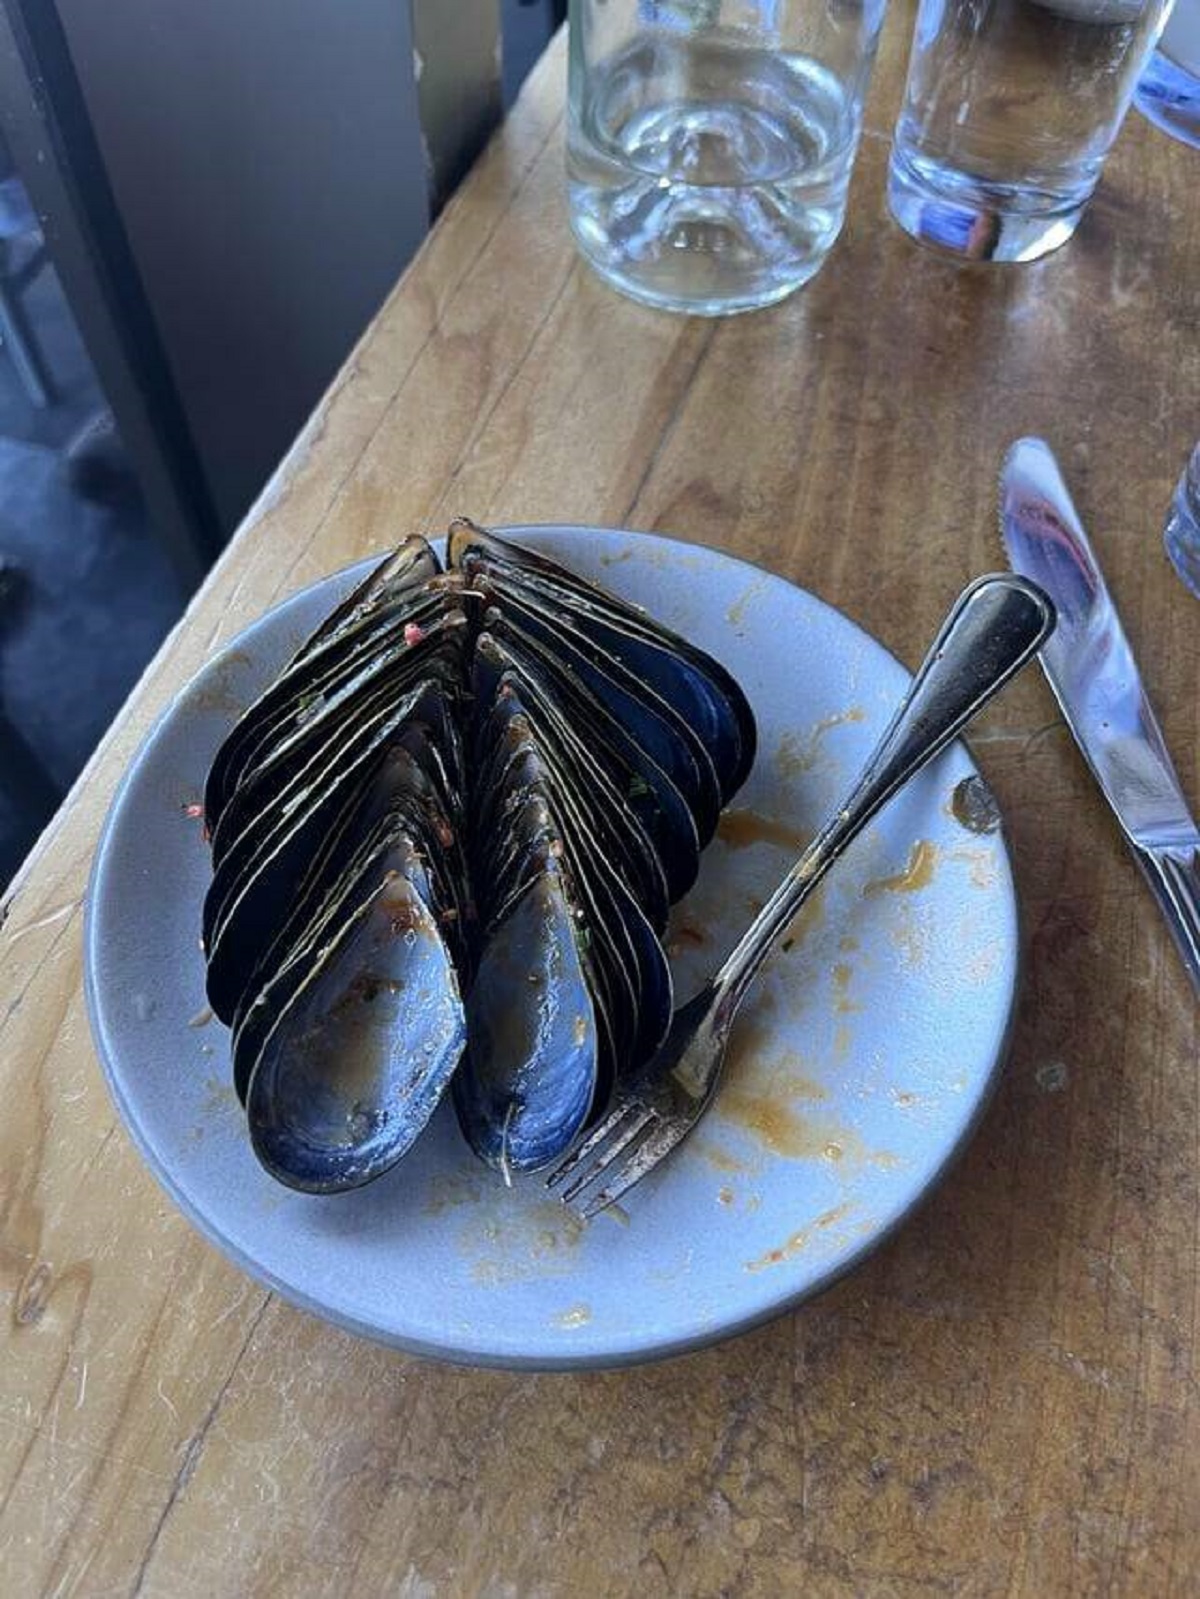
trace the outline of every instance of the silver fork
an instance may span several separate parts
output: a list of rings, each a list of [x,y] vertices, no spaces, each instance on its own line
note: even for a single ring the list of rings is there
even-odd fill
[[[772,948],[841,854],[896,792],[948,744],[1031,657],[1055,626],[1054,608],[1042,590],[1028,580],[1007,574],[981,577],[961,593],[888,728],[848,796],[790,870],[713,978],[675,1014],[663,1045],[639,1075],[619,1090],[612,1110],[547,1179],[547,1185],[588,1219],[613,1203],[663,1161],[679,1145],[704,1114],[716,1093],[732,1023],[743,1000]]]

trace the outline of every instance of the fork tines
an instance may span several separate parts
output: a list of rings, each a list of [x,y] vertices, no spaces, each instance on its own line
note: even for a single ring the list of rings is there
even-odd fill
[[[547,1178],[546,1187],[557,1190],[564,1204],[570,1205],[600,1178],[609,1175],[614,1179],[583,1205],[580,1213],[586,1220],[613,1203],[648,1170],[654,1161],[643,1163],[643,1152],[648,1142],[658,1142],[650,1136],[659,1117],[650,1107],[636,1101],[625,1101],[608,1114],[589,1135]],[[572,1176],[584,1163],[590,1161],[578,1175]]]

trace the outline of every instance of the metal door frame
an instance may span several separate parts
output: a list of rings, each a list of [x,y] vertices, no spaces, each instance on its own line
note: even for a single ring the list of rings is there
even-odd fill
[[[221,534],[205,477],[116,203],[53,0],[0,0],[0,120],[16,166],[40,219],[50,256],[145,496],[151,522],[188,592],[195,588],[221,548]]]

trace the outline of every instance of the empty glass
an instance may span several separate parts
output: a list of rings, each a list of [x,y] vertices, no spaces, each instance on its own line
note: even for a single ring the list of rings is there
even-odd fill
[[[889,173],[889,204],[894,216],[914,237],[975,260],[1029,261],[1064,243],[1072,234],[1100,176],[1101,168],[1170,4],[1170,0],[920,0],[905,99],[896,129]]]
[[[861,129],[861,111],[885,0],[571,0],[568,171],[571,224],[584,256],[614,286],[640,300],[672,310],[715,315],[763,307],[794,291],[818,270],[841,229],[848,183]]]

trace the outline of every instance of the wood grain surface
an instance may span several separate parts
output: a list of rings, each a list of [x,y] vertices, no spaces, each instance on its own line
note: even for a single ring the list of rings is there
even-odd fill
[[[270,1297],[202,1243],[156,1188],[115,1119],[90,1043],[81,988],[81,903],[97,833],[117,780],[149,723],[216,645],[297,585],[462,510],[480,519],[597,521],[665,530],[749,555],[833,600],[911,661],[962,581],[997,563],[995,470],[1011,436],[1042,431],[1058,448],[1094,535],[1190,792],[1200,801],[1200,609],[1169,573],[1158,535],[1172,483],[1200,426],[1200,157],[1131,118],[1078,238],[1031,267],[963,271],[917,249],[886,220],[882,189],[911,13],[890,15],[844,237],[821,276],[778,310],[718,324],[676,320],[623,303],[575,259],[564,221],[561,145],[564,51],[556,45],[130,702],[8,897],[0,945],[0,1592],[12,1596],[349,1594],[1162,1595],[1200,1592],[1200,1377],[1197,1366],[1200,1133],[1197,1009],[1167,938],[1036,674],[1004,698],[974,742],[1010,823],[1024,898],[1027,974],[1012,1062],[978,1137],[942,1189],[880,1254],[817,1302],[751,1336],[661,1367],[582,1377],[511,1375],[442,1368],[355,1342]]]

